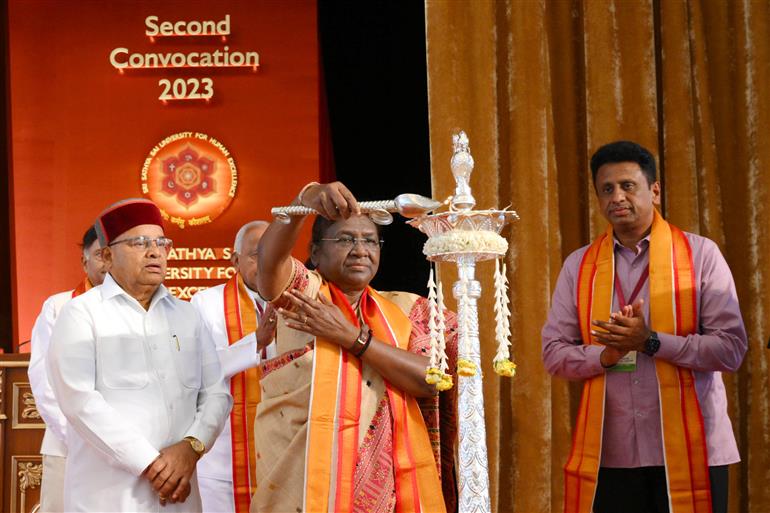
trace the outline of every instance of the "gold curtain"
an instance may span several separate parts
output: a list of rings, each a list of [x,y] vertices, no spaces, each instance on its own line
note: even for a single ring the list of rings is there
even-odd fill
[[[587,161],[598,146],[617,139],[636,140],[658,156],[665,216],[683,229],[707,236],[720,244],[734,275],[749,336],[749,351],[739,373],[725,376],[734,430],[739,441],[742,463],[731,467],[729,511],[770,511],[770,415],[768,357],[770,298],[770,220],[766,206],[770,196],[770,1],[758,0],[426,0],[426,31],[433,190],[435,197],[445,198],[454,190],[449,165],[452,132],[459,127],[468,133],[476,165],[471,182],[479,208],[512,205],[522,219],[505,233],[512,244],[508,259],[512,311],[512,355],[519,366],[515,379],[498,378],[490,366],[494,353],[490,266],[479,268],[485,298],[480,318],[492,503],[495,511],[540,512],[562,510],[563,474],[581,385],[550,377],[542,368],[540,332],[563,259],[602,230],[605,223],[597,209]]]

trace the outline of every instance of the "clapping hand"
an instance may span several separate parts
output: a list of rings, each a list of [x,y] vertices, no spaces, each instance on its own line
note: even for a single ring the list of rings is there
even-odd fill
[[[605,346],[600,356],[600,362],[603,367],[607,368],[616,365],[629,351],[622,351],[610,346]],[[612,313],[609,322],[614,323],[617,318],[621,316],[630,316],[633,314],[631,306],[627,304],[621,311]]]
[[[617,312],[611,314],[609,321],[593,320],[592,325],[605,331],[592,330],[591,333],[598,341],[606,346],[602,356],[602,364],[606,367],[614,365],[619,359],[630,351],[643,351],[651,333],[646,323],[643,312],[643,299],[639,299],[631,305],[627,305]]]

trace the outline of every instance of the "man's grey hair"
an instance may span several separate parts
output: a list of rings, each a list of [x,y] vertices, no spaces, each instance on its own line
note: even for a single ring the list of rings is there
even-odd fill
[[[243,240],[247,232],[252,229],[263,226],[266,227],[270,224],[268,222],[261,220],[257,220],[244,224],[238,231],[235,238],[233,247],[235,252],[239,254],[241,253],[243,244]]]

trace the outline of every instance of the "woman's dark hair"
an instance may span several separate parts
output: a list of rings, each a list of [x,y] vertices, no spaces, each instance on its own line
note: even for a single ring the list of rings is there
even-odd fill
[[[335,222],[324,217],[320,215],[317,215],[312,226],[311,235],[311,245],[316,244],[323,238],[328,228],[332,226]]]
[[[592,178],[595,186],[596,176],[599,168],[604,165],[610,163],[633,162],[638,164],[646,178],[650,187],[656,180],[656,165],[654,157],[649,150],[634,142],[621,140],[610,143],[601,147],[595,152],[591,158],[590,165],[592,173]]]

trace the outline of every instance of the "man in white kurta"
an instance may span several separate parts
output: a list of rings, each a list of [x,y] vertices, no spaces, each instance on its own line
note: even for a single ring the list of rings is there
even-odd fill
[[[37,409],[46,424],[46,428],[40,451],[43,461],[43,472],[40,496],[40,513],[63,512],[64,472],[66,459],[66,419],[60,409],[49,384],[46,366],[46,358],[50,343],[50,338],[54,323],[64,305],[71,299],[102,283],[108,269],[101,257],[101,248],[93,225],[85,232],[81,245],[82,249],[81,262],[85,275],[82,282],[74,289],[53,295],[45,301],[31,333],[31,352],[28,374]]]
[[[65,511],[195,512],[202,510],[194,471],[199,453],[211,447],[226,420],[231,404],[213,342],[208,338],[194,307],[173,297],[162,284],[169,241],[164,236],[159,209],[148,200],[126,200],[108,208],[95,223],[111,270],[104,283],[67,303],[54,327],[48,361],[50,381],[61,408],[72,429],[67,430],[68,454],[65,475]]]
[[[199,312],[205,328],[214,340],[228,386],[231,377],[247,369],[257,366],[261,360],[260,352],[257,347],[257,333],[251,332],[236,343],[230,344],[224,311],[224,293],[225,283],[194,294],[191,302]],[[233,482],[233,441],[231,423],[227,422],[212,449],[198,461],[197,471],[204,513],[231,513],[236,511]],[[233,264],[244,283],[259,317],[265,311],[266,303],[255,291],[257,270],[256,253],[259,240],[269,223],[262,221],[253,221],[240,228],[234,242]],[[272,316],[259,325],[258,335],[261,341],[260,346],[265,346],[273,337],[276,317]],[[275,344],[268,344],[264,355],[269,358],[275,356]]]

